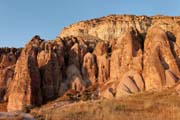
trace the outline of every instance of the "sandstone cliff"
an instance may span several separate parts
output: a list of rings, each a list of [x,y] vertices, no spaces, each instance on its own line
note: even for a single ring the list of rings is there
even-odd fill
[[[149,17],[145,16],[123,15],[110,15],[110,16],[79,22],[71,25],[63,29],[59,36],[54,40],[45,41],[38,36],[34,36],[26,46],[22,49],[0,49],[0,101],[8,101],[8,105],[7,107],[9,111],[20,110],[27,106],[35,106],[40,105],[48,101],[64,95],[71,90],[81,93],[94,86],[93,95],[97,97],[107,97],[105,98],[120,97],[123,95],[136,93],[146,90],[161,90],[164,88],[171,87],[179,82],[180,74],[180,32],[180,17],[158,16]]]

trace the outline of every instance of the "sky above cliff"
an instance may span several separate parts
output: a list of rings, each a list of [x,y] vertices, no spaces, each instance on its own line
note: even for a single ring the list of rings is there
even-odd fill
[[[36,34],[47,40],[56,38],[60,31],[64,27],[68,25],[81,20],[85,20],[99,17],[104,16],[111,14],[127,14],[144,15],[148,15],[150,16],[159,14],[176,16],[180,15],[180,0],[0,0],[0,47],[6,47],[4,46],[13,47],[23,47],[25,43],[26,43]]]

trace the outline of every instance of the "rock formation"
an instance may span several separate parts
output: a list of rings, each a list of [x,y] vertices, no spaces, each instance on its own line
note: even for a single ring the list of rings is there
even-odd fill
[[[82,74],[85,81],[88,81],[93,85],[97,83],[97,73],[98,75],[97,63],[96,58],[94,54],[88,52],[84,57],[82,69]]]
[[[0,49],[0,101],[8,101],[7,111],[21,110],[25,107],[30,106],[37,106],[56,98],[65,95],[67,91],[75,91],[82,93],[92,87],[97,94],[101,97],[111,98],[114,97],[120,97],[124,95],[137,93],[146,90],[161,90],[165,88],[170,87],[178,83],[180,76],[180,32],[180,17],[160,16],[155,16],[149,17],[145,16],[123,15],[112,15],[104,17],[80,22],[71,25],[63,29],[59,36],[54,40],[45,41],[38,36],[34,36],[30,41],[23,49],[7,48]]]
[[[108,58],[108,45],[106,43],[102,42],[98,42],[93,52],[96,56],[98,71],[98,75],[97,80],[99,84],[101,84],[107,82],[108,79],[109,81],[110,71],[110,58]]]
[[[42,101],[41,86],[41,80],[37,62],[36,57],[38,50],[37,48],[39,43],[38,38],[33,38],[32,41],[30,41],[22,51],[19,58],[18,58],[15,69],[12,83],[10,87],[10,91],[8,99],[8,105],[7,107],[8,111],[18,110],[22,110],[24,106],[25,107],[31,105],[41,105]]]
[[[174,84],[177,80],[176,77],[179,78],[179,70],[178,65],[176,61],[172,52],[166,32],[161,29],[156,27],[157,28],[152,28],[148,30],[146,37],[146,39],[144,45],[144,68],[143,75],[144,79],[146,82],[146,87],[147,91],[149,89],[160,88],[166,85],[168,85],[169,81],[174,81]]]
[[[8,95],[8,92],[10,84],[13,78],[15,66],[17,59],[19,56],[21,49],[9,48],[1,48],[0,51],[0,101],[3,102],[1,101],[5,100],[5,102]]]

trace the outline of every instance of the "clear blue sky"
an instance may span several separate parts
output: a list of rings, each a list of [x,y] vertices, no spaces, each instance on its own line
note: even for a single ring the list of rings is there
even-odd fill
[[[8,46],[10,47],[14,46],[15,47],[22,47],[25,43],[31,39],[31,37],[37,34],[41,36],[42,38],[47,39],[54,39],[59,33],[62,28],[70,24],[78,21],[83,20],[99,17],[111,14],[124,14],[147,15],[153,15],[160,14],[169,15],[173,15],[177,16],[180,15],[180,0],[0,0],[0,47]]]

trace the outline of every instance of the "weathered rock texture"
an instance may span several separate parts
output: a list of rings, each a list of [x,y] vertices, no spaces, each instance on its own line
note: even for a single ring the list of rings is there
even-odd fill
[[[80,92],[82,92],[91,87],[98,88],[94,91],[101,97],[105,97],[109,98],[114,97],[121,97],[122,95],[131,94],[147,90],[158,90],[175,85],[180,77],[180,28],[180,17],[158,16],[149,17],[145,16],[123,15],[111,15],[109,16],[80,22],[73,24],[68,27],[64,28],[60,34],[55,40],[45,41],[38,36],[33,37],[32,39],[22,50],[18,49],[11,49],[5,48],[0,50],[0,100],[8,100],[8,111],[21,110],[25,107],[33,105],[40,105],[50,100],[63,95],[69,90]]]
[[[10,87],[9,88],[11,81],[12,83],[12,78],[13,80],[15,66],[17,59],[18,58],[21,51],[21,49],[9,48],[0,48],[0,100],[1,102],[6,101],[6,99],[8,95],[8,91]]]
[[[36,47],[38,40],[35,38],[33,38],[31,42],[30,40],[30,43],[26,45],[25,49],[23,49],[18,60],[17,61],[14,73],[14,77],[12,83],[10,87],[10,91],[8,100],[8,104],[7,108],[9,111],[14,110],[22,110],[24,106],[25,107],[29,105],[39,105],[42,103],[41,86],[41,80],[39,70],[37,64],[36,56],[38,51],[37,50],[37,45]],[[32,46],[31,44],[32,42]]]

